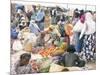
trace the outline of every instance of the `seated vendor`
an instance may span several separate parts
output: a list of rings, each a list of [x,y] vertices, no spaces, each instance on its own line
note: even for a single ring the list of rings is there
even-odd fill
[[[18,74],[27,74],[36,73],[36,71],[32,69],[32,67],[30,63],[29,63],[31,56],[30,54],[26,53],[25,53],[20,56],[20,60],[15,63],[13,69],[12,73],[13,75]]]
[[[70,67],[74,66],[81,67],[85,66],[85,61],[80,59],[78,55],[74,54],[75,50],[74,46],[72,45],[70,45],[67,50],[68,51],[64,54],[63,58],[63,62],[65,67]]]

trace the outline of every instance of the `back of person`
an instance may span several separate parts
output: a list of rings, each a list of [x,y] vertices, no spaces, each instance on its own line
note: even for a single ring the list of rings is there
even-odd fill
[[[71,53],[67,53],[64,57],[64,61],[65,59],[64,64],[67,68],[68,67],[75,66],[77,62],[78,58],[79,57],[75,54]]]
[[[70,67],[74,66],[81,67],[85,66],[85,61],[80,59],[79,56],[74,53],[75,51],[75,47],[73,45],[69,45],[67,51],[68,52],[63,55],[63,62],[65,67]]]

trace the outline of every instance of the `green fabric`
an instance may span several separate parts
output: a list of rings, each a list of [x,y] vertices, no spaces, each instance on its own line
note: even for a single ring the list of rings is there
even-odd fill
[[[45,68],[43,68],[39,71],[43,73],[49,72],[50,66],[49,66]]]
[[[43,63],[41,66],[40,71],[40,72],[44,73],[42,72],[49,72],[50,66],[50,65],[52,62],[53,61],[47,58],[44,58],[42,59]]]

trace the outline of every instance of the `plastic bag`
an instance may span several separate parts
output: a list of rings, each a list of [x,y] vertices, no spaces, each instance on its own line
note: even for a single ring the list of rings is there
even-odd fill
[[[20,40],[15,40],[12,47],[13,50],[18,51],[23,50],[23,45],[22,45]]]

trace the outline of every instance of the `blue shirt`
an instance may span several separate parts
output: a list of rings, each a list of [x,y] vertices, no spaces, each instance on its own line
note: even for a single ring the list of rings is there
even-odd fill
[[[17,39],[18,33],[17,31],[16,33],[16,28],[11,28],[11,38],[13,39]]]
[[[39,30],[38,26],[35,25],[38,25],[34,23],[30,23],[29,27],[31,32],[37,34],[39,33],[40,29]],[[33,26],[33,24],[34,24],[34,25]]]
[[[36,20],[36,21],[40,21],[44,18],[45,14],[44,11],[39,10],[37,13]]]

